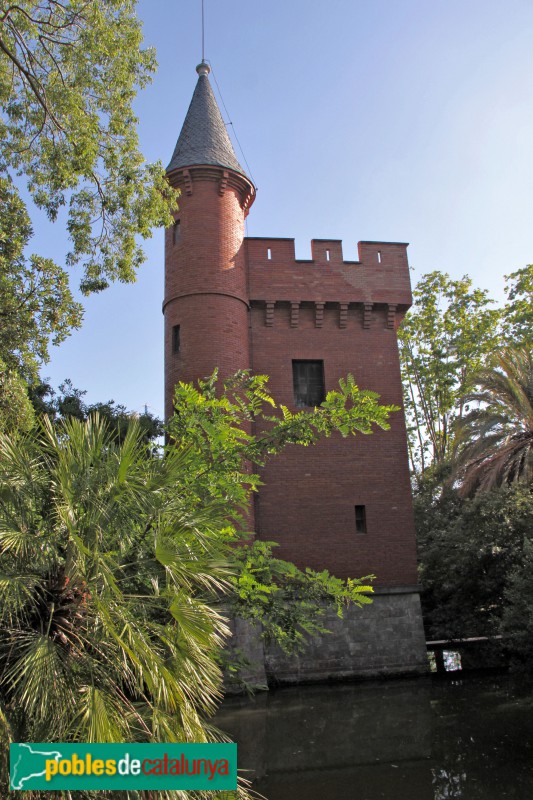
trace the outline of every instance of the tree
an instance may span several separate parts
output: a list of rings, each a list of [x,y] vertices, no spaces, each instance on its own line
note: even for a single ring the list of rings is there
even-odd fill
[[[2,737],[17,741],[206,741],[211,737],[203,718],[213,712],[220,695],[220,672],[215,657],[227,632],[223,619],[206,601],[227,585],[227,563],[220,511],[206,507],[194,513],[176,490],[184,464],[184,454],[173,448],[163,460],[147,456],[138,424],[132,422],[123,443],[118,444],[97,416],[85,422],[69,418],[58,432],[45,420],[39,433],[15,439],[0,436],[0,686]],[[176,793],[162,793],[160,797],[173,797]]]
[[[405,401],[409,431],[409,452],[415,488],[415,517],[419,555],[423,614],[428,638],[457,638],[505,633],[507,650],[527,662],[533,650],[530,625],[529,536],[533,519],[531,484],[531,433],[533,429],[533,386],[531,365],[533,268],[529,266],[506,277],[507,304],[500,310],[492,308],[486,293],[473,289],[469,277],[457,282],[437,272],[424,276],[415,289],[415,303],[399,333]]]
[[[430,465],[441,463],[449,456],[453,442],[453,420],[462,416],[464,408],[461,398],[471,388],[470,374],[481,367],[498,342],[498,324],[501,311],[491,308],[492,302],[485,291],[473,289],[471,279],[467,276],[460,280],[453,280],[446,274],[435,272],[423,276],[414,290],[414,305],[399,330],[399,340],[410,459],[412,475],[421,476]]]
[[[161,164],[146,165],[140,153],[132,105],[137,89],[146,85],[155,68],[154,51],[141,49],[142,35],[133,0],[42,0],[23,0],[15,5],[0,3],[0,106],[2,110],[0,164],[4,174],[25,174],[33,201],[55,221],[62,207],[68,204],[67,227],[73,246],[66,262],[70,265],[81,263],[85,271],[81,286],[86,293],[103,288],[109,280],[131,281],[144,257],[135,236],[150,237],[152,227],[170,224],[169,208],[175,203],[173,190],[167,184]]]
[[[506,291],[508,302],[503,309],[503,331],[505,338],[510,346],[522,345],[531,347],[533,343],[533,265],[529,265],[505,277],[507,278]]]
[[[520,481],[530,485],[533,479],[533,352],[526,347],[517,349],[507,347],[494,356],[495,366],[484,368],[472,376],[472,383],[476,388],[464,396],[463,402],[466,408],[476,404],[457,424],[457,456],[454,477],[461,483],[460,492],[464,496]]]
[[[64,219],[71,245],[65,266],[82,268],[81,290],[86,294],[102,290],[113,280],[132,281],[144,257],[138,238],[150,236],[153,227],[171,224],[171,210],[176,207],[176,192],[167,184],[161,164],[146,165],[139,150],[132,102],[138,89],[145,86],[156,66],[153,51],[141,49],[142,35],[133,0],[22,0],[16,4],[0,3],[0,356],[9,377],[12,397],[14,385],[18,387],[16,402],[23,409],[28,401],[17,376],[35,382],[39,365],[48,360],[48,342],[59,343],[81,323],[81,305],[73,300],[66,268],[38,255],[27,255],[26,250],[33,233],[30,214],[21,193],[23,180],[35,205],[46,212],[50,221]]]
[[[421,598],[427,639],[466,638],[480,636],[495,636],[502,633],[502,618],[506,615],[515,573],[520,570],[520,579],[527,577],[522,568],[533,528],[533,494],[523,484],[505,487],[464,499],[459,496],[456,489],[445,483],[445,475],[438,475],[431,481],[429,474],[424,481],[422,490],[415,492],[415,515],[422,590]],[[521,616],[522,627],[527,627],[527,616]]]
[[[143,442],[155,448],[164,431],[162,421],[146,409],[140,414],[128,411],[124,405],[118,404],[113,400],[91,404],[87,404],[84,399],[86,391],[77,389],[68,378],[59,387],[59,394],[47,383],[29,384],[29,395],[34,411],[38,415],[46,415],[54,425],[61,425],[66,419],[71,418],[85,421],[95,414],[105,421],[111,435],[117,443],[123,442],[127,433],[131,420],[137,420]]]
[[[512,666],[531,671],[533,662],[533,539],[531,535],[533,524],[529,529],[529,537],[524,543],[522,557],[515,565],[509,576],[505,593],[505,607],[503,612],[502,631],[505,638],[505,645],[512,658]]]
[[[239,589],[246,604],[251,592],[245,569],[231,568],[240,536],[236,527],[257,479],[245,461],[260,462],[289,444],[309,445],[322,435],[370,432],[374,424],[386,428],[393,407],[380,406],[376,394],[359,390],[350,376],[315,412],[292,414],[282,407],[277,414],[264,377],[242,373],[227,381],[223,391],[217,391],[216,374],[196,388],[182,384],[176,390],[176,415],[169,427],[172,441],[161,459],[145,446],[138,423],[132,421],[122,442],[94,415],[83,421],[70,416],[55,427],[44,417],[40,428],[25,436],[0,436],[0,733],[2,741],[209,741],[214,735],[207,721],[221,697],[220,651],[228,630],[218,610],[221,593]],[[337,602],[360,601],[365,588],[356,580],[343,587],[319,575],[315,596],[331,595]],[[247,431],[253,418],[260,432],[256,437]],[[290,640],[286,619],[281,631]],[[256,595],[267,590],[255,584]],[[301,608],[294,624],[300,625]]]
[[[81,324],[81,306],[72,299],[67,274],[49,259],[33,256],[27,261],[24,252],[31,235],[31,224],[25,207],[13,186],[4,178],[0,178],[0,290],[0,354],[9,369],[16,372],[26,379],[36,379],[38,368],[41,362],[48,360],[48,344],[51,336],[54,344],[58,344],[65,339],[71,329]]]
[[[0,311],[0,358],[2,377],[0,384],[0,406],[12,416],[0,412],[0,430],[12,429],[11,416],[18,420],[18,426],[24,430],[31,426],[33,419],[25,382],[37,380],[39,364],[48,360],[48,344],[51,337],[54,344],[61,343],[71,330],[81,324],[81,306],[73,300],[66,272],[49,260],[35,255],[27,259],[23,253],[31,235],[31,226],[27,212],[15,189],[6,178],[0,178]]]
[[[0,358],[0,432],[12,433],[17,430],[29,430],[35,422],[34,410],[28,397],[26,384],[17,373],[9,369],[5,363]]]

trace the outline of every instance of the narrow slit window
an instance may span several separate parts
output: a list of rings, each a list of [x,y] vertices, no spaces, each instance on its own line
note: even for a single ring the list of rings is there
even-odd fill
[[[367,533],[366,514],[366,507],[363,505],[355,505],[355,524],[356,532],[362,534]]]
[[[381,263],[382,259],[381,251],[377,251],[377,257],[378,263]]]
[[[293,373],[294,403],[298,407],[317,407],[324,401],[325,397],[323,360],[317,361],[305,360],[305,361],[292,361]]]
[[[179,353],[181,344],[180,339],[180,325],[174,325],[172,331],[172,352],[175,354]]]
[[[176,220],[174,223],[173,228],[173,243],[175,246],[178,242],[180,238],[180,220]]]
[[[268,248],[267,251],[267,259],[270,260],[272,259],[272,253],[271,248]]]
[[[326,249],[326,259],[329,263],[330,259],[330,250],[328,249]]]

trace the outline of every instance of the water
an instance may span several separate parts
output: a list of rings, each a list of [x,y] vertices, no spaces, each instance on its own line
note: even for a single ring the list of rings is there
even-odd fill
[[[249,698],[227,699],[215,722],[238,742],[240,772],[253,780],[253,787],[271,800],[448,800],[456,797],[465,800],[533,800],[533,679],[502,676],[445,680],[423,679],[281,689]]]

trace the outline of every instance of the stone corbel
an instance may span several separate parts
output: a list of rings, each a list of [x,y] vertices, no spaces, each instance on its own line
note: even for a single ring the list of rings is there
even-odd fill
[[[188,169],[183,170],[183,175],[185,187],[185,191],[188,196],[193,195],[193,184],[190,172]]]
[[[339,303],[339,328],[343,329],[347,327],[347,319],[348,309],[349,303]]]
[[[298,327],[299,323],[299,313],[300,301],[291,301],[291,313],[290,324],[292,328]]]
[[[241,195],[241,206],[244,212],[245,216],[247,216],[251,205],[255,196],[255,192],[249,191]]]
[[[363,328],[366,329],[370,328],[372,315],[373,303],[369,302],[364,302],[363,323]]]
[[[274,313],[275,301],[266,301],[265,312],[265,326],[269,327],[273,327],[274,317]]]
[[[227,170],[224,170],[220,179],[219,186],[219,196],[223,196],[226,190],[228,183],[228,179],[229,175]]]

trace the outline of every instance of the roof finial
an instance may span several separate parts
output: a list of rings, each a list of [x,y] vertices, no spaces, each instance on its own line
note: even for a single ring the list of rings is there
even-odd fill
[[[204,61],[202,61],[198,66],[197,64],[196,70],[199,76],[203,76],[203,75],[207,76],[210,72],[211,71],[210,67],[208,63]]]

